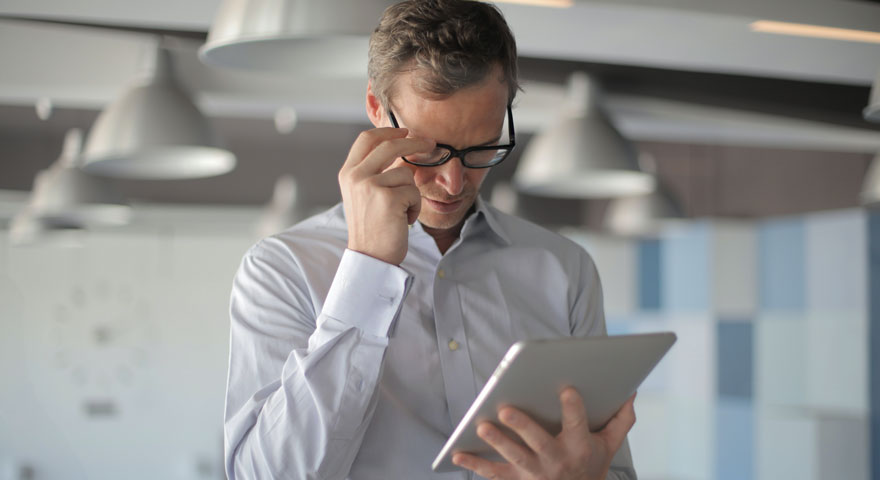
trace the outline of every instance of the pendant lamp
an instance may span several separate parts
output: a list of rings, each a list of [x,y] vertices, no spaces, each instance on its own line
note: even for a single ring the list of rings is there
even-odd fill
[[[499,181],[492,188],[490,196],[490,203],[503,212],[512,215],[518,215],[520,212],[518,192],[508,181]]]
[[[652,236],[658,234],[668,223],[685,218],[676,201],[663,189],[657,188],[653,193],[622,197],[611,200],[604,216],[603,225],[605,229],[612,233],[625,236]]]
[[[865,120],[876,123],[880,123],[880,70],[875,77],[870,94],[869,100],[869,104],[864,108],[863,113]]]
[[[9,225],[8,237],[11,244],[15,246],[27,245],[35,242],[50,229],[44,223],[33,216],[29,210],[25,209],[17,213],[12,219]]]
[[[49,225],[66,226],[113,226],[124,225],[130,221],[131,210],[124,198],[108,180],[89,175],[80,170],[81,158],[82,132],[78,129],[71,129],[66,134],[62,152],[58,160],[46,170],[40,172],[36,178],[28,209],[33,216]]]
[[[880,154],[877,154],[871,163],[864,180],[861,195],[861,201],[864,206],[871,208],[880,208]]]
[[[84,229],[78,225],[50,224],[38,218],[29,209],[24,209],[13,217],[9,226],[8,238],[11,245],[18,247],[32,245],[79,248],[85,246]]]
[[[578,72],[570,76],[566,108],[555,124],[535,136],[526,147],[514,177],[514,183],[518,190],[529,194],[562,198],[602,198],[650,193],[655,187],[655,176],[639,170],[637,150],[614,126],[602,104],[601,91],[597,83],[584,73]]]
[[[375,28],[385,8],[396,2],[385,0],[224,0],[211,27],[206,44],[200,49],[199,56],[208,65],[244,70],[266,72],[365,77],[369,36]]]
[[[156,50],[154,67],[147,81],[137,83],[111,104],[100,114],[92,128],[85,147],[83,169],[88,173],[119,178],[163,180],[209,177],[227,173],[235,167],[236,160],[233,154],[220,146],[219,138],[208,121],[174,77],[171,55],[167,48],[159,46]]]
[[[261,238],[275,234],[284,230],[295,224],[304,218],[303,210],[302,193],[295,178],[291,175],[282,175],[275,183],[272,199],[266,208],[257,225],[257,236]]]

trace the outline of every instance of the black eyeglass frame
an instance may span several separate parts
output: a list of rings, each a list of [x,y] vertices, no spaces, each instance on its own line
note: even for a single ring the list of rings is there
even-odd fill
[[[467,168],[489,168],[498,165],[508,157],[516,145],[515,140],[515,131],[511,105],[507,105],[509,144],[501,145],[479,146],[468,147],[464,149],[459,150],[447,144],[437,143],[435,147],[445,149],[449,151],[450,155],[436,163],[430,163],[430,164],[413,162],[402,156],[400,157],[407,163],[417,166],[439,166],[444,164],[453,158],[458,157],[461,161],[463,166]],[[504,150],[505,152],[501,158],[491,163],[483,165],[475,165],[469,164],[466,160],[466,155],[471,152],[476,151],[485,151],[488,150]],[[399,123],[390,108],[387,111],[394,128],[400,128]]]

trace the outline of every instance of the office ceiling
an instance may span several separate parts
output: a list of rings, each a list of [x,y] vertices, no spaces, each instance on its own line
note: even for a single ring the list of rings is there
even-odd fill
[[[609,111],[624,132],[642,145],[684,145],[724,147],[727,163],[756,151],[812,152],[814,162],[843,165],[853,172],[846,182],[855,183],[873,153],[880,150],[880,130],[860,117],[880,62],[880,48],[872,44],[781,36],[750,32],[750,22],[763,19],[878,31],[880,27],[880,5],[861,1],[825,0],[740,1],[702,0],[580,0],[570,9],[500,5],[516,35],[522,59],[522,75],[526,89],[515,109],[518,130],[528,134],[549,123],[564,100],[564,83],[570,71],[592,71],[604,84]],[[285,77],[218,70],[200,64],[195,52],[208,30],[219,0],[137,2],[133,0],[5,0],[0,6],[0,165],[0,190],[27,190],[35,173],[57,158],[65,129],[72,127],[88,128],[100,108],[119,94],[139,71],[139,63],[154,38],[146,32],[166,33],[179,38],[174,51],[179,77],[217,124],[241,162],[237,170],[223,178],[181,182],[121,182],[127,194],[152,201],[254,204],[268,199],[272,179],[287,170],[309,178],[312,204],[332,203],[338,197],[334,173],[356,133],[367,126],[363,108],[365,73],[320,79],[306,68],[299,74]],[[270,118],[282,104],[296,108],[300,124],[291,135],[277,135]],[[33,106],[40,97],[50,99],[56,111],[48,121],[37,120]],[[13,17],[120,27],[128,32],[17,20]],[[842,194],[827,203],[836,207],[855,202],[855,196]],[[760,209],[739,208],[740,214],[760,214]],[[660,158],[660,170],[677,160]],[[729,214],[723,205],[707,214]],[[494,176],[505,179],[513,170]],[[670,183],[685,182],[670,176]]]

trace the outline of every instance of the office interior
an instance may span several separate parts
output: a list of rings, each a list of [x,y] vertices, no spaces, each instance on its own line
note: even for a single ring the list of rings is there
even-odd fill
[[[674,331],[679,341],[638,390],[636,424],[629,436],[636,470],[643,480],[880,479],[880,155],[880,2],[873,0],[563,0],[497,2],[517,38],[523,89],[513,106],[518,146],[488,177],[481,190],[484,200],[574,239],[594,257],[602,280],[609,335]],[[258,9],[273,3],[250,0],[120,1],[3,0],[0,4],[0,408],[0,479],[224,479],[222,426],[229,337],[228,303],[232,279],[245,251],[258,240],[340,202],[337,172],[357,134],[370,127],[364,110],[366,39],[387,0],[314,0],[280,2],[332,13],[309,22],[310,31],[273,31],[281,48],[230,52],[212,48],[245,40],[218,37],[230,5]],[[191,135],[199,153],[180,150],[148,165],[120,162],[105,153],[131,136],[130,151],[153,142],[175,143],[176,138],[139,134],[160,131]],[[174,83],[174,104],[132,100],[134,89]],[[549,148],[566,122],[575,122],[592,142]],[[639,181],[590,184],[612,163]],[[559,174],[585,183],[559,187]],[[127,134],[106,130],[129,122]],[[281,62],[279,52],[296,52]]]

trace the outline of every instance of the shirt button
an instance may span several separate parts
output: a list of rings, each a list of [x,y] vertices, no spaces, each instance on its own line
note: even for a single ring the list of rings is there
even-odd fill
[[[437,277],[441,279],[443,279],[445,276],[445,272],[443,269],[439,269],[437,272]]]
[[[454,340],[450,340],[448,344],[449,349],[452,351],[456,351],[459,347],[459,346],[458,342]]]

